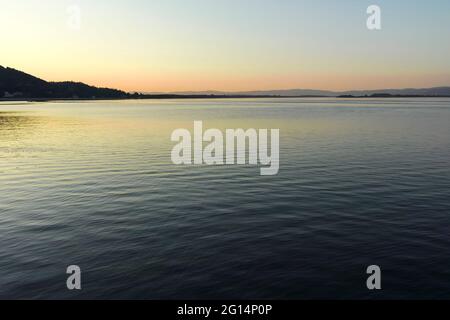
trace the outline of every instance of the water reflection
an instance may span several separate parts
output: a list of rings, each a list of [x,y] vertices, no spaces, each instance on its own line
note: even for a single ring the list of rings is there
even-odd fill
[[[42,117],[33,116],[28,114],[24,112],[0,112],[0,150],[8,147],[12,147],[14,143],[20,140],[25,139],[31,135],[35,134],[36,129],[42,128],[44,122]]]
[[[20,130],[27,127],[39,125],[41,117],[32,116],[28,115],[24,112],[0,112],[0,131],[13,130]]]

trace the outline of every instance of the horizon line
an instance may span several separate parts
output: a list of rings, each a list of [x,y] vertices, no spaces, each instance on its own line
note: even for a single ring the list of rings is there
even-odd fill
[[[180,95],[187,94],[185,95],[199,94],[203,95],[208,94],[214,95],[215,94],[220,95],[237,94],[235,95],[254,93],[259,93],[267,95],[267,92],[275,92],[304,91],[313,91],[334,94],[340,94],[352,92],[360,92],[364,91],[386,93],[382,91],[393,90],[425,90],[445,88],[450,88],[450,84],[444,85],[421,87],[396,87],[372,89],[359,88],[357,89],[350,89],[336,90],[319,88],[319,89],[296,87],[292,87],[280,89],[267,89],[233,90],[208,89],[188,90],[173,90],[163,91],[141,90],[127,90],[88,83],[81,81],[71,80],[49,81],[16,68],[7,66],[0,65],[0,68],[9,69],[17,71],[44,81],[50,83],[58,83],[66,82],[79,83],[98,88],[118,90],[130,94],[137,94],[160,95],[168,94],[175,95]]]

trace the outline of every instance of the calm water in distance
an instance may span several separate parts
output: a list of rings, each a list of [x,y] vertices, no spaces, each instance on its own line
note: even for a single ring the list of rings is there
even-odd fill
[[[0,104],[0,298],[139,298],[143,299],[228,298],[285,298],[290,299],[327,298],[450,298],[450,99],[384,99],[346,100],[324,99],[196,100]],[[194,120],[202,120],[207,128],[280,128],[280,173],[276,176],[261,177],[257,166],[173,166],[170,158],[172,130],[179,128],[192,128]],[[374,263],[383,269],[382,292],[369,292],[366,288],[366,268]],[[74,264],[82,268],[82,291],[74,292],[66,290],[66,267]]]

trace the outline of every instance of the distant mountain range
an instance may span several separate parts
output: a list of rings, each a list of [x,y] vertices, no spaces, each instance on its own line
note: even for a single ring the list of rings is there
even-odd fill
[[[181,98],[221,98],[270,97],[341,97],[345,98],[362,97],[450,97],[450,87],[441,87],[417,89],[412,88],[404,89],[390,89],[346,91],[339,92],[335,91],[295,89],[287,90],[277,90],[255,91],[233,92],[211,91],[158,93],[128,93],[117,89],[99,88],[82,83],[76,82],[48,82],[23,72],[10,68],[5,68],[0,65],[0,100],[34,100],[69,99],[158,99]]]
[[[353,97],[377,96],[381,97],[386,96],[441,96],[450,97],[450,87],[436,87],[432,88],[422,88],[390,89],[368,90],[338,91],[317,90],[309,89],[270,90],[253,91],[231,92],[216,91],[180,92],[174,92],[171,94],[188,95],[233,95],[256,96],[268,96],[291,97],[346,97],[355,96]]]

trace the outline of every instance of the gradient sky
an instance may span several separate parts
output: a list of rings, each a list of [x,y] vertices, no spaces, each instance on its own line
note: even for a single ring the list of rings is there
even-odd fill
[[[341,0],[134,0],[0,0],[0,65],[16,68],[51,81],[69,80],[82,81],[93,85],[113,87],[129,91],[148,91],[221,90],[236,91],[243,90],[305,88],[338,90],[413,87],[430,87],[450,84],[450,1],[446,0]],[[373,3],[382,8],[382,31],[369,31],[366,27],[366,8]],[[82,12],[81,30],[73,30],[67,27],[67,6],[78,3]]]

